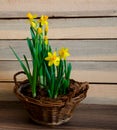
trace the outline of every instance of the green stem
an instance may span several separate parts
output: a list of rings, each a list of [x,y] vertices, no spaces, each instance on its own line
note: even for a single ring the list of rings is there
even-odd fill
[[[37,67],[38,66],[34,65],[33,70],[33,78],[32,89],[32,93],[33,97],[36,97],[36,91],[37,79]]]
[[[41,65],[39,75],[40,84],[43,84],[43,69]],[[40,85],[41,88],[44,88],[42,87],[44,86]]]
[[[64,60],[64,64],[65,70],[65,78],[66,76],[67,71],[66,68],[66,60]]]
[[[51,87],[51,93],[52,97],[50,98],[54,98],[54,86],[55,80],[55,76],[54,72],[55,74],[54,70],[54,66],[55,65],[51,66],[51,82],[52,80],[51,84],[52,82]]]

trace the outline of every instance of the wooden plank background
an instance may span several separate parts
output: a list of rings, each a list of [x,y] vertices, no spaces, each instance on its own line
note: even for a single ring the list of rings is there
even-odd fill
[[[99,104],[112,104],[117,105],[117,0],[61,0],[63,1],[57,0],[23,0],[22,1],[16,0],[1,0],[0,7],[0,101],[10,101],[17,100],[15,96],[12,91],[14,86],[13,81],[13,76],[15,72],[22,70],[18,63],[16,59],[9,48],[10,45],[16,50],[21,58],[24,52],[30,60],[30,54],[27,47],[26,38],[30,37],[29,26],[26,16],[28,12],[36,13],[40,15],[44,14],[49,16],[49,32],[50,44],[54,47],[52,48],[68,47],[71,53],[71,55],[68,60],[72,62],[73,68],[71,78],[80,81],[86,81],[90,82],[90,88],[86,100],[84,100],[84,103]]]

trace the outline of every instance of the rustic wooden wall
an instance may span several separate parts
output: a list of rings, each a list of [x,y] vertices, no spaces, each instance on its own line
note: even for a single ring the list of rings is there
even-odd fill
[[[21,69],[17,61],[9,48],[11,46],[16,49],[16,50],[21,57],[23,52],[24,54],[25,52],[30,60],[30,57],[26,43],[26,37],[30,36],[29,31],[29,26],[26,16],[27,12],[38,13],[36,14],[40,15],[44,14],[49,16],[49,33],[50,43],[55,47],[53,48],[64,46],[69,48],[71,53],[70,59],[73,65],[72,78],[73,78],[79,81],[86,81],[90,82],[90,88],[87,99],[84,101],[85,103],[102,104],[117,104],[117,0],[55,0],[1,0],[0,3],[0,101],[6,100],[5,101],[17,100],[12,91],[14,85],[13,80],[13,74]]]

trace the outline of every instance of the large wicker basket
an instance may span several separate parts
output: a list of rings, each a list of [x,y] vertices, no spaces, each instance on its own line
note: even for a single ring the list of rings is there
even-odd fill
[[[47,125],[59,125],[64,123],[65,122],[69,121],[72,116],[74,110],[77,104],[78,104],[86,97],[87,91],[89,87],[88,83],[86,82],[80,83],[73,80],[71,80],[70,85],[72,91],[69,94],[62,97],[60,97],[56,99],[52,99],[45,97],[40,98],[40,100],[35,99],[24,95],[21,91],[22,91],[22,88],[29,86],[29,84],[27,80],[26,80],[22,82],[18,82],[16,77],[24,72],[19,72],[15,74],[14,77],[15,84],[14,91],[16,95],[23,103],[25,107],[28,112],[31,119],[37,123]]]

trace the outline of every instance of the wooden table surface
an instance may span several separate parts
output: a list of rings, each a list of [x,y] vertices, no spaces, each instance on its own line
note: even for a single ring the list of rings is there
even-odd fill
[[[72,118],[68,123],[55,127],[50,127],[46,126],[38,125],[31,121],[28,116],[21,103],[17,101],[11,101],[13,102],[4,101],[6,102],[1,101],[0,104],[0,130],[36,130],[40,129],[43,130],[47,129],[49,130],[54,129],[54,130],[58,129],[62,130],[64,129],[69,130],[73,129],[74,130],[117,130],[117,106],[115,105],[103,105],[81,104],[78,106],[77,107]]]

